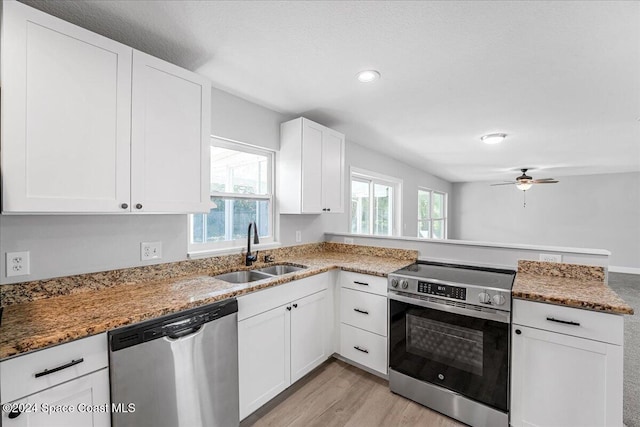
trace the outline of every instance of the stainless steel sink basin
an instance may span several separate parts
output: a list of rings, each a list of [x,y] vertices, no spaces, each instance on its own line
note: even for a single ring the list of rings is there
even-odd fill
[[[272,275],[267,274],[254,270],[247,271],[240,271],[217,275],[212,277],[217,279],[232,283],[246,283],[266,279],[273,277]]]
[[[290,265],[274,265],[272,266],[266,267],[259,269],[253,271],[255,271],[277,276],[298,271],[302,270],[306,267],[302,267]]]

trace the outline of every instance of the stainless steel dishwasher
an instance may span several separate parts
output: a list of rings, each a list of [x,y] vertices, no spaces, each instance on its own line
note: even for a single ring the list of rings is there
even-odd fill
[[[229,299],[220,302],[120,328],[109,332],[110,358],[110,371],[113,427],[227,427],[239,425],[237,334],[237,300]]]

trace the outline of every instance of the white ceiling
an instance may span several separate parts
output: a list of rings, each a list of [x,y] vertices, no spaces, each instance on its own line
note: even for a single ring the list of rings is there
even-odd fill
[[[209,77],[217,87],[281,112],[302,115],[344,132],[351,141],[370,147],[453,182],[510,179],[520,174],[512,171],[524,167],[542,169],[529,174],[536,178],[632,171],[640,171],[640,2],[592,1],[334,1],[225,1],[24,1],[28,4]],[[354,77],[358,71],[372,68],[380,71],[382,79],[373,84],[360,84]],[[489,147],[478,140],[483,134],[499,131],[509,135],[503,144]]]

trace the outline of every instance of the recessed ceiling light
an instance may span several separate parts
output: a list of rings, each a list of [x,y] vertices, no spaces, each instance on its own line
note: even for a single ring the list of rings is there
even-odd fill
[[[492,133],[494,134],[489,134],[485,135],[480,138],[484,143],[489,144],[497,144],[501,142],[506,138],[507,134],[503,133]]]
[[[379,79],[381,75],[378,71],[374,70],[366,70],[359,72],[356,77],[360,82],[367,83],[372,82]]]

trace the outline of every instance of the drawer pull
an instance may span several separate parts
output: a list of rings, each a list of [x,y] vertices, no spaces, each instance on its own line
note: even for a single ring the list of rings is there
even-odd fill
[[[368,315],[370,313],[367,311],[356,308],[352,309],[356,312]]]
[[[353,282],[356,284],[365,286],[369,286],[369,284],[364,282],[356,281]]]
[[[580,326],[580,323],[571,321],[568,321],[556,319],[552,317],[547,317],[546,320],[559,323],[565,324],[569,325]]]
[[[77,360],[72,360],[72,361],[66,364],[50,369],[45,369],[44,371],[36,373],[35,376],[37,378],[57,372],[76,365],[83,362],[84,360],[85,359],[81,358]]]
[[[354,346],[354,350],[355,349],[361,352],[366,353],[368,354],[369,352],[368,350],[361,348],[358,346]]]

